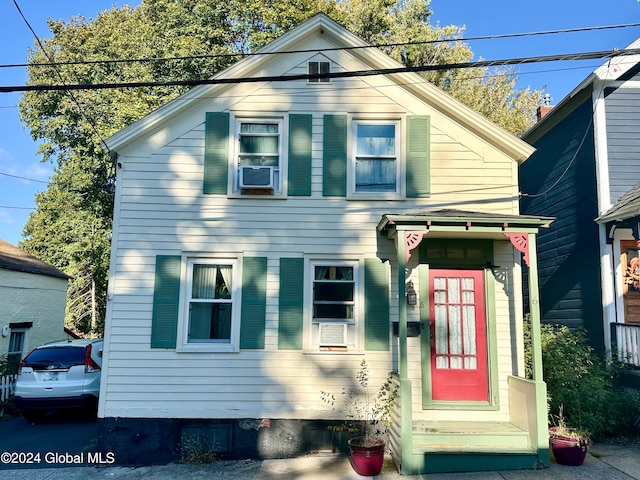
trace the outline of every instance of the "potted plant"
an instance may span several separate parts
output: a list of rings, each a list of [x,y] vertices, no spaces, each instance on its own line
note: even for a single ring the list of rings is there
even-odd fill
[[[549,440],[551,449],[556,460],[560,464],[574,466],[578,466],[583,463],[590,443],[590,438],[589,434],[567,426],[563,413],[563,406],[561,405],[559,411],[559,415],[555,417],[557,421],[557,425],[549,428]]]
[[[331,405],[333,409],[343,411],[345,419],[342,426],[329,426],[333,431],[345,431],[357,434],[348,440],[353,468],[359,475],[368,476],[374,476],[379,474],[382,468],[386,446],[386,438],[390,422],[389,415],[398,395],[397,388],[393,386],[390,375],[385,383],[377,390],[372,392],[369,383],[369,375],[367,361],[363,359],[355,376],[358,386],[355,390],[344,387],[339,394],[322,391],[320,396],[324,402]]]

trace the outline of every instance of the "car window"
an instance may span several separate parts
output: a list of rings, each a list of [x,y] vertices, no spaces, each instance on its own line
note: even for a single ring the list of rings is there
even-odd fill
[[[78,365],[84,365],[85,359],[85,348],[71,347],[54,347],[50,348],[44,348],[36,349],[27,356],[24,361],[24,366],[33,368],[35,370],[41,370],[55,368],[69,368]]]

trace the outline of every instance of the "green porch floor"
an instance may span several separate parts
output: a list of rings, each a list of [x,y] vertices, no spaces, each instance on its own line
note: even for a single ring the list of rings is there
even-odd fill
[[[539,452],[530,445],[528,432],[508,422],[420,421],[413,423],[413,446],[410,458],[406,459],[401,468],[403,474],[433,473],[514,469],[531,469],[539,466]]]

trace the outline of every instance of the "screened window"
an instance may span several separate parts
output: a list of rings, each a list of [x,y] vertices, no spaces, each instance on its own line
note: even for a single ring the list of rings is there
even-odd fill
[[[233,299],[234,264],[222,262],[200,263],[193,261],[189,263],[189,274],[190,282],[188,296],[188,328],[187,343],[210,343],[231,344],[234,332],[233,317]]]
[[[355,262],[347,262],[343,263],[311,263],[312,281],[312,342],[314,346],[327,347],[355,347],[357,343],[356,319],[357,303],[357,270]]]
[[[355,192],[398,192],[398,123],[364,122],[355,122]]]
[[[308,71],[309,75],[327,74],[330,73],[330,62],[318,61],[309,61],[308,64]],[[330,78],[313,78],[309,79],[309,83],[330,83]]]
[[[245,120],[237,122],[237,189],[260,189],[265,188],[280,192],[281,186],[281,174],[282,122],[278,120]]]

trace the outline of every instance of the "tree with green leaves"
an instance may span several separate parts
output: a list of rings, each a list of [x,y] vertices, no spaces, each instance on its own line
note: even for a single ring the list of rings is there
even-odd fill
[[[34,45],[29,54],[28,85],[46,85],[54,83],[91,84],[193,80],[208,78],[319,12],[324,12],[356,34],[407,66],[468,62],[474,56],[468,45],[459,40],[464,29],[454,26],[441,27],[429,24],[432,14],[428,0],[290,0],[286,2],[267,2],[259,0],[143,0],[138,7],[111,8],[90,21],[80,17],[66,21],[49,21],[52,37]],[[67,308],[66,324],[78,331],[98,335],[102,333],[104,322],[114,195],[114,162],[103,140],[184,92],[188,87],[155,86],[144,88],[120,88],[104,90],[56,91],[34,91],[25,93],[20,102],[20,113],[34,140],[39,141],[42,160],[55,163],[55,171],[47,190],[36,196],[36,207],[25,226],[20,247],[72,276]],[[521,133],[531,124],[541,92],[515,89],[515,72],[508,70],[468,69],[427,72],[424,77],[512,132]]]

